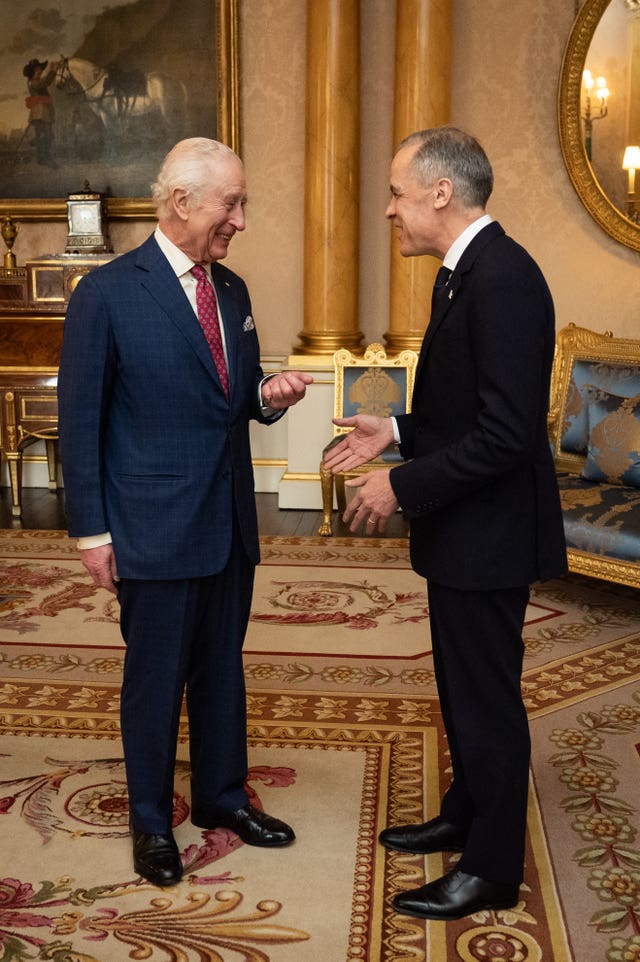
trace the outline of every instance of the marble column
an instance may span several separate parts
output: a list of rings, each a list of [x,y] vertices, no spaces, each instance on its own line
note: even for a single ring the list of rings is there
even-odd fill
[[[402,139],[415,131],[449,122],[450,103],[452,0],[397,0],[396,24],[394,140],[394,149]],[[384,335],[388,352],[395,353],[405,349],[419,350],[429,317],[431,293],[439,262],[430,256],[403,258],[399,252],[397,239],[394,232],[391,239],[389,331]]]
[[[359,0],[312,0],[307,5],[307,31],[304,268],[304,326],[299,335],[300,343],[295,349],[297,354],[330,355],[339,348],[358,349],[362,339],[358,317],[359,173],[360,107]]]

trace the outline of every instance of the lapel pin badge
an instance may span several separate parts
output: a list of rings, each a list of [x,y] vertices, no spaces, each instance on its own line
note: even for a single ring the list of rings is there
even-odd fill
[[[246,318],[243,324],[243,332],[247,332],[255,329],[255,324],[253,319],[249,314]]]

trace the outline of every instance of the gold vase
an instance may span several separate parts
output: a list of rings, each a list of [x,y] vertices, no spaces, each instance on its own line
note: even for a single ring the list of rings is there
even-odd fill
[[[8,269],[16,268],[17,264],[16,256],[12,250],[18,231],[17,225],[13,221],[11,217],[5,216],[2,221],[0,232],[7,247],[7,250],[4,256],[4,267]]]

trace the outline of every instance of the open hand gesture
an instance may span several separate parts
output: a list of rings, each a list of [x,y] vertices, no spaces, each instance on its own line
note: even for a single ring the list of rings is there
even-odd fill
[[[324,466],[334,473],[351,470],[373,459],[383,452],[394,440],[392,424],[390,418],[383,418],[370,415],[357,415],[352,417],[332,419],[335,425],[341,427],[352,427],[353,429],[327,451],[323,459]]]

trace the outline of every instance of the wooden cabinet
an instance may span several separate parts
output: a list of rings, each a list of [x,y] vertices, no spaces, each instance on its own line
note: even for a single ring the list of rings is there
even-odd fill
[[[57,393],[57,379],[64,315],[16,308],[5,311],[0,310],[0,449],[9,466],[13,516],[20,517],[21,511],[22,457],[25,449],[38,440],[43,440],[46,446],[50,489],[56,489]]]
[[[11,366],[24,368],[31,367],[58,366],[61,347],[64,318],[64,312],[55,313],[26,308],[0,309],[0,366],[6,367]]]

